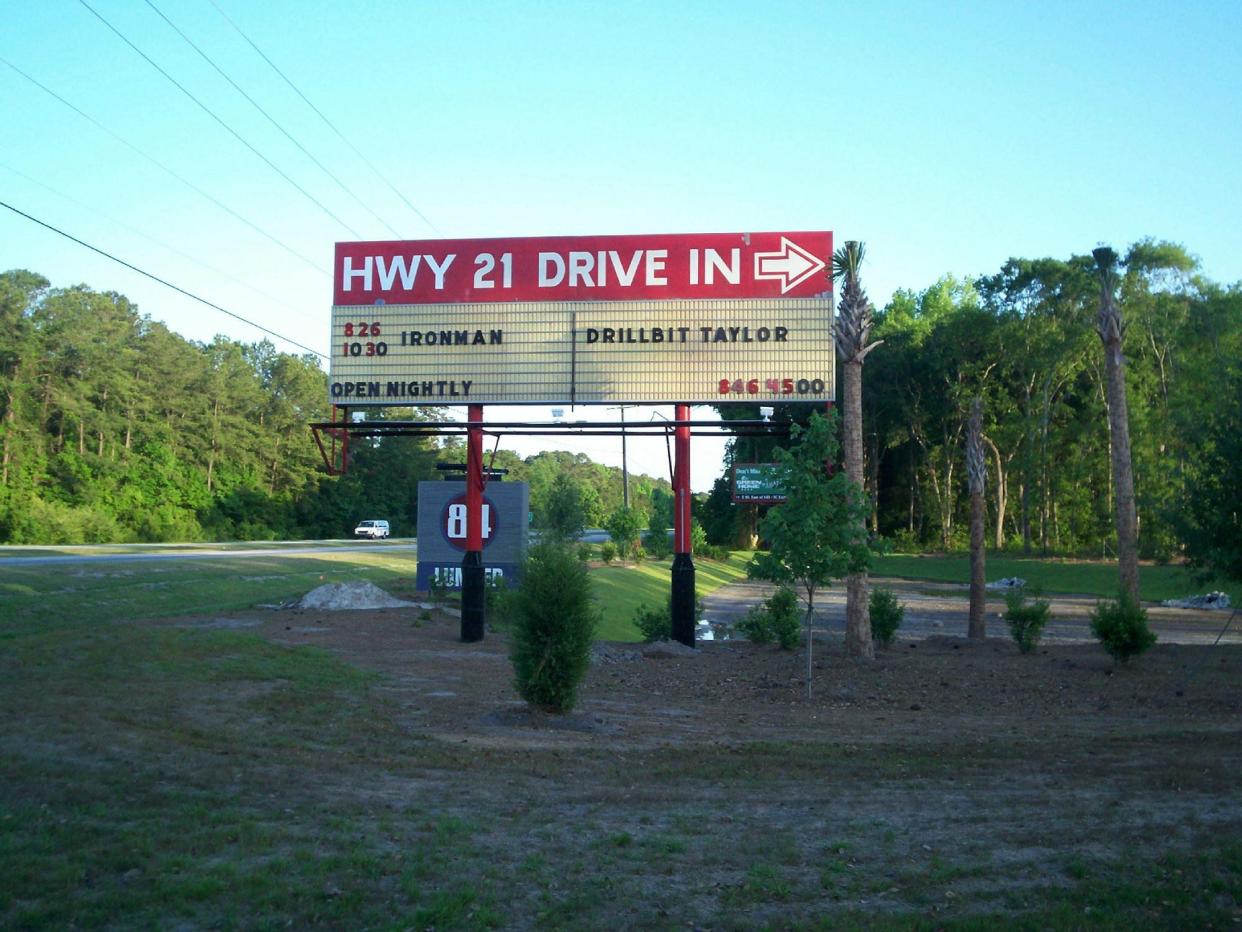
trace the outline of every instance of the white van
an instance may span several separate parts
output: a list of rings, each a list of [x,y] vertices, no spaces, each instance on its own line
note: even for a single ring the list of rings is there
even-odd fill
[[[389,522],[385,520],[364,520],[355,528],[354,533],[356,537],[364,537],[372,539],[379,539],[389,537],[390,531]]]

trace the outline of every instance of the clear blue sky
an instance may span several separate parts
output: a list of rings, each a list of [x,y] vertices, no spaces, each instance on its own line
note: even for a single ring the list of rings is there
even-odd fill
[[[878,305],[897,288],[923,289],[944,275],[992,274],[1009,256],[1067,256],[1106,241],[1120,249],[1146,235],[1180,242],[1201,258],[1205,274],[1225,284],[1242,279],[1242,119],[1242,3],[730,3],[445,3],[214,1],[431,223],[430,227],[329,130],[206,0],[150,1],[368,206],[360,206],[224,81],[144,0],[87,0],[123,34],[343,222],[333,220],[218,125],[76,0],[1,1],[0,56],[283,243],[275,245],[0,63],[0,199],[318,351],[328,346],[331,252],[336,240],[393,238],[373,213],[405,237],[826,229],[869,246],[863,282]],[[29,268],[61,286],[80,282],[130,295],[145,313],[194,340],[222,333],[248,342],[262,335],[0,209],[0,268]],[[694,487],[706,490],[719,470],[719,443],[695,443]],[[631,468],[667,473],[663,443],[633,441]],[[579,447],[601,461],[619,462],[619,443],[596,439]]]

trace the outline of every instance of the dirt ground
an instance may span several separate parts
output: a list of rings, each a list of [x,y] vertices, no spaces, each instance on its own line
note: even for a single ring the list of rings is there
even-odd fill
[[[436,610],[428,620],[416,609],[368,611],[282,611],[231,622],[258,626],[264,635],[283,644],[321,646],[362,667],[383,672],[421,726],[446,739],[500,742],[644,744],[671,742],[781,740],[829,734],[862,741],[900,733],[916,736],[951,719],[956,727],[981,735],[1013,727],[1090,734],[1132,728],[1242,725],[1242,648],[1234,631],[1220,646],[1208,646],[1226,615],[1197,612],[1197,633],[1177,638],[1205,643],[1161,644],[1128,665],[1119,666],[1088,636],[1082,599],[1059,599],[1053,610],[1061,625],[1034,654],[1021,655],[994,614],[986,643],[973,642],[952,632],[965,631],[965,603],[910,588],[899,596],[914,609],[892,648],[877,650],[874,662],[845,657],[827,600],[825,629],[815,633],[809,691],[805,644],[794,652],[737,641],[700,642],[696,651],[677,644],[597,644],[576,712],[565,719],[546,717],[525,721],[512,685],[505,632],[491,631],[481,643],[462,644],[456,616]],[[1154,627],[1161,631],[1174,612],[1155,610]]]
[[[1242,912],[1242,645],[1161,644],[1120,668],[1093,642],[1067,639],[1022,656],[997,623],[984,644],[946,633],[965,623],[963,602],[949,605],[962,616],[922,634],[918,625],[872,661],[848,659],[831,624],[816,637],[808,699],[806,653],[733,641],[702,642],[696,651],[676,645],[597,644],[577,709],[567,717],[531,713],[515,694],[504,631],[489,631],[482,643],[462,644],[457,617],[438,611],[253,611],[175,623],[253,630],[279,644],[316,646],[380,675],[379,690],[409,733],[432,737],[458,757],[454,768],[422,778],[415,792],[487,816],[486,859],[501,866],[492,882],[508,902],[501,925],[536,929],[547,924],[533,898],[566,908],[557,923],[575,927],[787,928],[809,922],[869,926],[877,916],[913,923],[1024,917],[1043,927],[1094,925],[1093,917],[1163,927],[1237,924]],[[572,877],[549,868],[534,882],[520,874],[533,846],[547,865],[577,858]],[[395,786],[369,790],[393,806],[414,790]]]

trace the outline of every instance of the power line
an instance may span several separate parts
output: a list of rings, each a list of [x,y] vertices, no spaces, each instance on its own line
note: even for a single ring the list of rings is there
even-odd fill
[[[230,134],[281,177],[332,219],[351,233],[354,237],[361,239],[361,235],[300,185],[250,143],[133,43],[113,25],[84,0],[78,2],[94,15],[112,32]]]
[[[328,359],[326,355],[233,312],[161,278],[84,241],[1,200],[0,206],[5,208],[20,216],[131,270],[198,302],[257,329],[286,343],[304,350],[323,359]]]
[[[107,127],[0,55],[0,62],[5,65],[104,133],[110,136],[196,193],[324,276],[330,275],[321,266],[232,209],[216,198],[194,184],[160,161],[136,146],[119,134]]]
[[[400,239],[401,235],[368,205],[361,200],[342,180],[321,162],[298,140],[293,136],[262,106],[241,87],[210,57],[157,7],[152,0],[145,0],[148,6],[161,18],[226,81],[240,94],[283,135],[357,203],[395,236]]]
[[[373,172],[434,232],[442,235],[440,230],[360,151],[352,143],[301,91],[222,9],[215,0],[207,0],[254,50],[285,82],[307,105],[347,146]]]
[[[219,269],[191,254],[148,234],[108,213],[56,189],[0,160],[0,167],[68,202],[95,214],[144,239],[173,253],[213,274],[229,280],[271,301],[282,305],[292,311],[302,312],[278,296],[269,293],[248,283],[226,271]]]

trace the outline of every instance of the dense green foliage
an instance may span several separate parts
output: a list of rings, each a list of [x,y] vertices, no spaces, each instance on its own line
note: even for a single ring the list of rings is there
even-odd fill
[[[1115,564],[1107,561],[1033,557],[1005,554],[993,554],[988,556],[988,571],[992,578],[1020,577],[1030,587],[1044,592],[1088,594],[1101,598],[1113,597],[1118,589],[1118,576]],[[884,554],[875,557],[872,569],[875,576],[890,576],[960,584],[969,577],[969,554]],[[1202,583],[1196,579],[1193,569],[1182,564],[1144,566],[1141,578],[1142,600],[1159,601],[1184,597]],[[1234,583],[1218,578],[1208,582],[1206,587],[1225,590],[1234,601],[1242,601],[1242,581]]]
[[[143,314],[123,296],[78,286],[55,289],[33,272],[0,273],[0,543],[68,543],[349,537],[360,518],[388,518],[397,537],[416,534],[417,482],[441,478],[436,461],[464,461],[465,445],[399,437],[351,441],[347,475],[329,476],[307,424],[331,419],[326,376],[315,357],[278,354],[270,343],[242,344],[219,336],[208,344],[189,342]],[[620,471],[571,454],[543,453],[524,459],[500,449],[493,465],[509,469],[508,479],[529,481],[536,526],[571,529],[581,522],[596,524],[623,499]],[[643,514],[669,483],[644,476],[630,476],[631,500]],[[389,409],[368,412],[368,418],[435,419],[438,409]]]
[[[668,557],[672,552],[672,542],[667,528],[652,525],[642,535],[642,546],[648,557],[659,560]],[[696,547],[695,554],[699,555]]]
[[[465,460],[465,445],[405,438],[353,442],[348,475],[328,477],[306,424],[330,418],[324,373],[315,358],[277,353],[270,343],[189,342],[143,314],[123,296],[82,287],[54,288],[36,273],[0,273],[0,543],[36,543],[348,536],[360,517],[386,517],[399,537],[416,532],[416,482],[439,477],[434,462]],[[876,315],[875,338],[883,341],[863,370],[869,528],[904,550],[964,550],[969,504],[963,462],[965,404],[972,397],[984,398],[989,545],[1028,552],[1110,556],[1115,553],[1103,352],[1093,326],[1099,287],[1086,252],[1066,258],[1013,258],[993,274],[966,281],[947,278],[920,290],[900,290]],[[1181,246],[1146,239],[1125,250],[1118,300],[1128,325],[1124,343],[1142,557],[1160,559],[1185,555],[1217,576],[1242,577],[1242,295],[1242,285],[1222,286],[1201,275],[1196,258]],[[529,483],[535,526],[600,525],[623,504],[619,471],[566,452],[522,458],[501,447],[492,464]],[[736,462],[772,462],[784,439],[776,435],[741,437],[730,445],[721,479],[695,512],[711,545],[750,546],[768,507],[731,503],[729,469]],[[630,499],[640,527],[672,524],[668,481],[630,475]],[[777,405],[774,420],[806,421],[812,405]],[[723,418],[757,418],[755,405],[720,405]],[[414,418],[415,412],[393,409],[368,416]]]
[[[638,630],[644,642],[649,643],[672,640],[671,603],[662,603],[658,605],[642,605],[634,613],[634,625]]]
[[[1094,327],[1100,297],[1090,254],[1064,259],[1012,259],[994,274],[967,281],[946,278],[920,291],[899,291],[877,315],[874,337],[885,342],[867,357],[864,373],[864,429],[870,528],[905,550],[965,550],[970,506],[964,466],[965,416],[970,398],[983,398],[989,546],[1029,552],[1113,556],[1115,548],[1103,351]],[[1238,493],[1242,479],[1242,286],[1222,287],[1199,274],[1197,260],[1181,246],[1144,240],[1125,251],[1118,301],[1128,323],[1124,346],[1142,557],[1157,560],[1185,553],[1220,573],[1242,575],[1242,520]],[[731,505],[727,478],[722,478],[703,509],[710,539],[720,542],[743,540],[761,508]],[[733,442],[726,465],[770,460],[770,441],[746,437]],[[757,417],[755,407],[721,406],[724,417]],[[799,412],[778,406],[777,419]]]
[[[531,548],[522,570],[522,583],[515,600],[510,653],[515,676],[515,686],[520,696],[531,705],[547,711],[562,713],[571,710],[576,703],[578,687],[589,668],[590,650],[598,620],[598,610],[592,599],[587,568],[570,548],[554,543],[541,543]]]
[[[828,477],[824,464],[832,462],[837,451],[835,414],[827,417],[814,413],[805,429],[794,426],[791,448],[773,451],[780,465],[787,502],[770,509],[760,525],[763,536],[769,543],[769,551],[756,554],[749,571],[753,577],[800,586],[805,594],[807,617],[813,615],[815,591],[848,574],[867,569],[872,554],[858,530],[865,506],[860,489],[841,470]]]
[[[327,415],[325,380],[313,358],[277,354],[267,342],[247,346],[218,338],[208,345],[191,344],[146,318],[122,295],[96,293],[83,286],[52,290],[46,280],[25,271],[0,274],[0,540],[14,542],[65,542],[281,536],[293,524],[322,516],[297,513],[296,502],[318,483],[319,458],[305,423]]]
[[[883,647],[890,646],[904,618],[904,607],[891,590],[883,587],[872,588],[869,598],[869,614],[873,639]]]
[[[576,540],[598,511],[598,498],[592,488],[577,481],[569,473],[561,473],[554,480],[545,499],[543,511],[543,525],[552,539],[566,542]]]
[[[1027,601],[1027,594],[1023,587],[1007,592],[1005,596],[1006,604],[1005,619],[1010,629],[1011,634],[1021,653],[1031,653],[1037,646],[1043,630],[1050,617],[1050,603],[1037,597],[1032,601]]]
[[[605,526],[621,558],[625,559],[636,550],[643,525],[643,519],[637,508],[622,505],[609,514],[605,522]]]
[[[1188,466],[1188,475],[1181,498],[1172,511],[1172,523],[1180,532],[1192,565],[1204,576],[1214,575],[1242,582],[1242,405],[1236,402],[1242,395],[1242,362],[1235,354],[1231,367],[1222,367],[1221,381],[1217,388],[1218,404],[1211,405],[1201,416],[1202,443],[1197,456]]]
[[[1123,592],[1116,601],[1105,601],[1098,603],[1090,618],[1091,629],[1107,652],[1117,661],[1124,664],[1131,658],[1143,653],[1156,643],[1157,637],[1149,628],[1146,611],[1127,594]]]
[[[775,641],[782,649],[791,650],[798,645],[802,628],[801,615],[796,592],[788,586],[780,586],[762,605],[753,607],[737,624],[737,628],[747,639],[756,644],[768,644]]]

